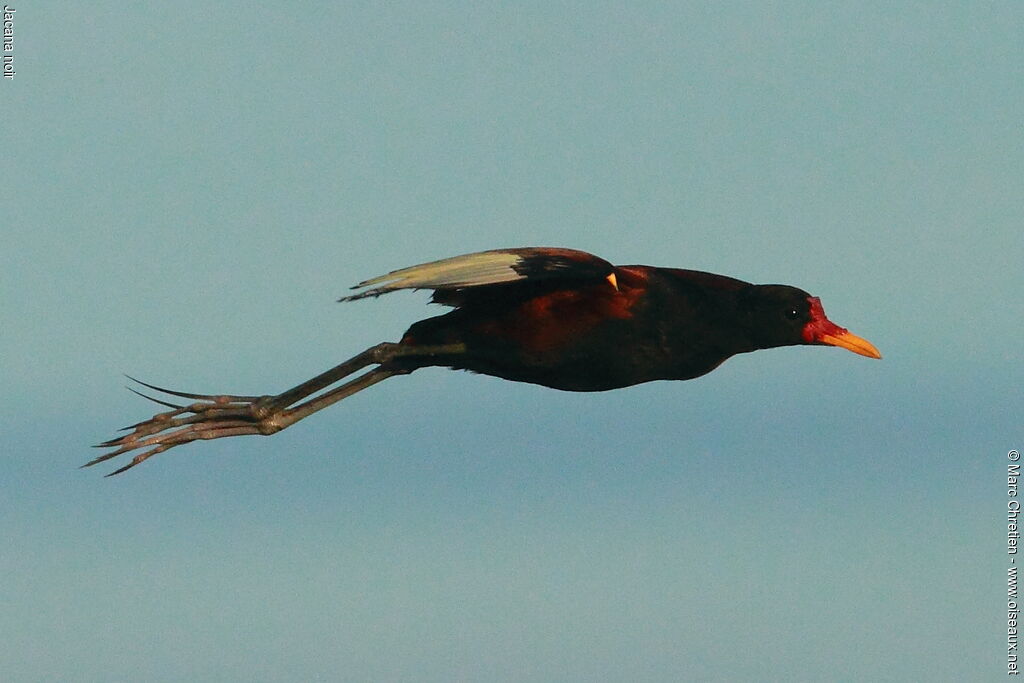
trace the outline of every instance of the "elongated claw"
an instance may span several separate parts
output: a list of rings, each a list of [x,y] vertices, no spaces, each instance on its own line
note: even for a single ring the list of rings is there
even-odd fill
[[[128,390],[137,395],[148,400],[164,406],[176,409],[182,408],[182,406],[149,396],[131,387],[126,387]]]
[[[156,386],[142,381],[128,375],[125,375],[128,379],[148,388],[163,393],[184,398],[188,398],[216,402],[255,401],[262,397],[256,396],[224,395],[209,395],[176,391]]]

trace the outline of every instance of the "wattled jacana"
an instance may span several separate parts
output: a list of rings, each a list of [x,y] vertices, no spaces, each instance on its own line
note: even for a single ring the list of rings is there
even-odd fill
[[[171,409],[125,429],[131,432],[98,445],[113,450],[90,461],[86,467],[133,450],[142,450],[128,464],[110,474],[121,473],[155,454],[192,441],[242,435],[271,435],[334,403],[387,378],[431,366],[445,366],[568,391],[603,391],[655,380],[687,380],[706,374],[734,354],[789,345],[834,345],[874,359],[882,356],[871,343],[828,321],[818,298],[786,285],[755,285],[733,278],[699,271],[643,266],[618,266],[585,252],[561,248],[520,248],[494,250],[464,255],[398,270],[354,286],[360,291],[340,300],[350,301],[403,289],[433,289],[432,301],[454,307],[451,312],[413,324],[398,343],[380,343],[324,373],[276,396],[206,395],[174,391],[139,382],[148,389],[195,401],[183,406],[145,396]],[[321,395],[313,395],[372,364],[376,367]]]

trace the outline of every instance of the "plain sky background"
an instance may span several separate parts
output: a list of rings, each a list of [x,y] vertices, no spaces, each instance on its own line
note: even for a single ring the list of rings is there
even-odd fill
[[[4,389],[0,473],[0,675],[5,681],[564,680],[994,680],[1005,675],[1005,453],[1022,446],[1024,239],[1024,7],[1015,2],[809,3],[87,3],[15,3],[15,80],[1,82],[0,381]],[[420,292],[340,305],[333,301],[357,281],[401,266],[487,248],[532,245],[580,247],[613,261],[693,268],[802,287],[821,297],[830,318],[877,344],[885,358],[876,362],[838,349],[797,347],[745,354],[696,382],[660,382],[604,394],[573,394],[436,369],[384,383],[269,439],[250,437],[179,447],[116,479],[100,476],[118,465],[76,470],[116,428],[151,415],[156,407],[124,390],[122,373],[187,391],[263,394],[284,389],[439,311]]]

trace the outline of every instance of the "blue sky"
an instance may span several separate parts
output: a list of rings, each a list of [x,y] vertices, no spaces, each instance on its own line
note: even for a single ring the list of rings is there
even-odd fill
[[[7,390],[1,454],[0,667],[8,680],[962,680],[1003,674],[1005,452],[1021,446],[1024,110],[1023,14],[1015,3],[739,3],[726,7],[688,3],[372,3],[15,5],[15,80],[0,82],[3,123],[0,378]],[[282,390],[433,314],[421,292],[337,305],[348,285],[394,268],[479,249],[553,244],[589,250],[614,262],[700,268],[752,281],[792,283],[820,296],[830,317],[881,348],[880,363],[831,348],[786,348],[737,357],[703,379],[578,395],[435,369],[393,379],[269,439],[235,438],[176,449],[117,479],[77,468],[115,428],[151,415],[153,406],[124,390],[124,373],[183,390],[258,394]]]

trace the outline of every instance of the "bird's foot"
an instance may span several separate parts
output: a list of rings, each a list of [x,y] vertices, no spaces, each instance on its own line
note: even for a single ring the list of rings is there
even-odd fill
[[[130,433],[97,444],[97,448],[114,448],[113,452],[105,453],[82,466],[91,466],[131,451],[142,450],[126,465],[105,476],[111,476],[122,473],[152,456],[177,446],[197,440],[207,440],[240,435],[270,435],[286,427],[276,419],[280,413],[271,396],[209,395],[172,391],[130,378],[146,388],[176,397],[193,399],[192,403],[181,405],[149,396],[129,387],[136,394],[172,409],[122,429]]]

